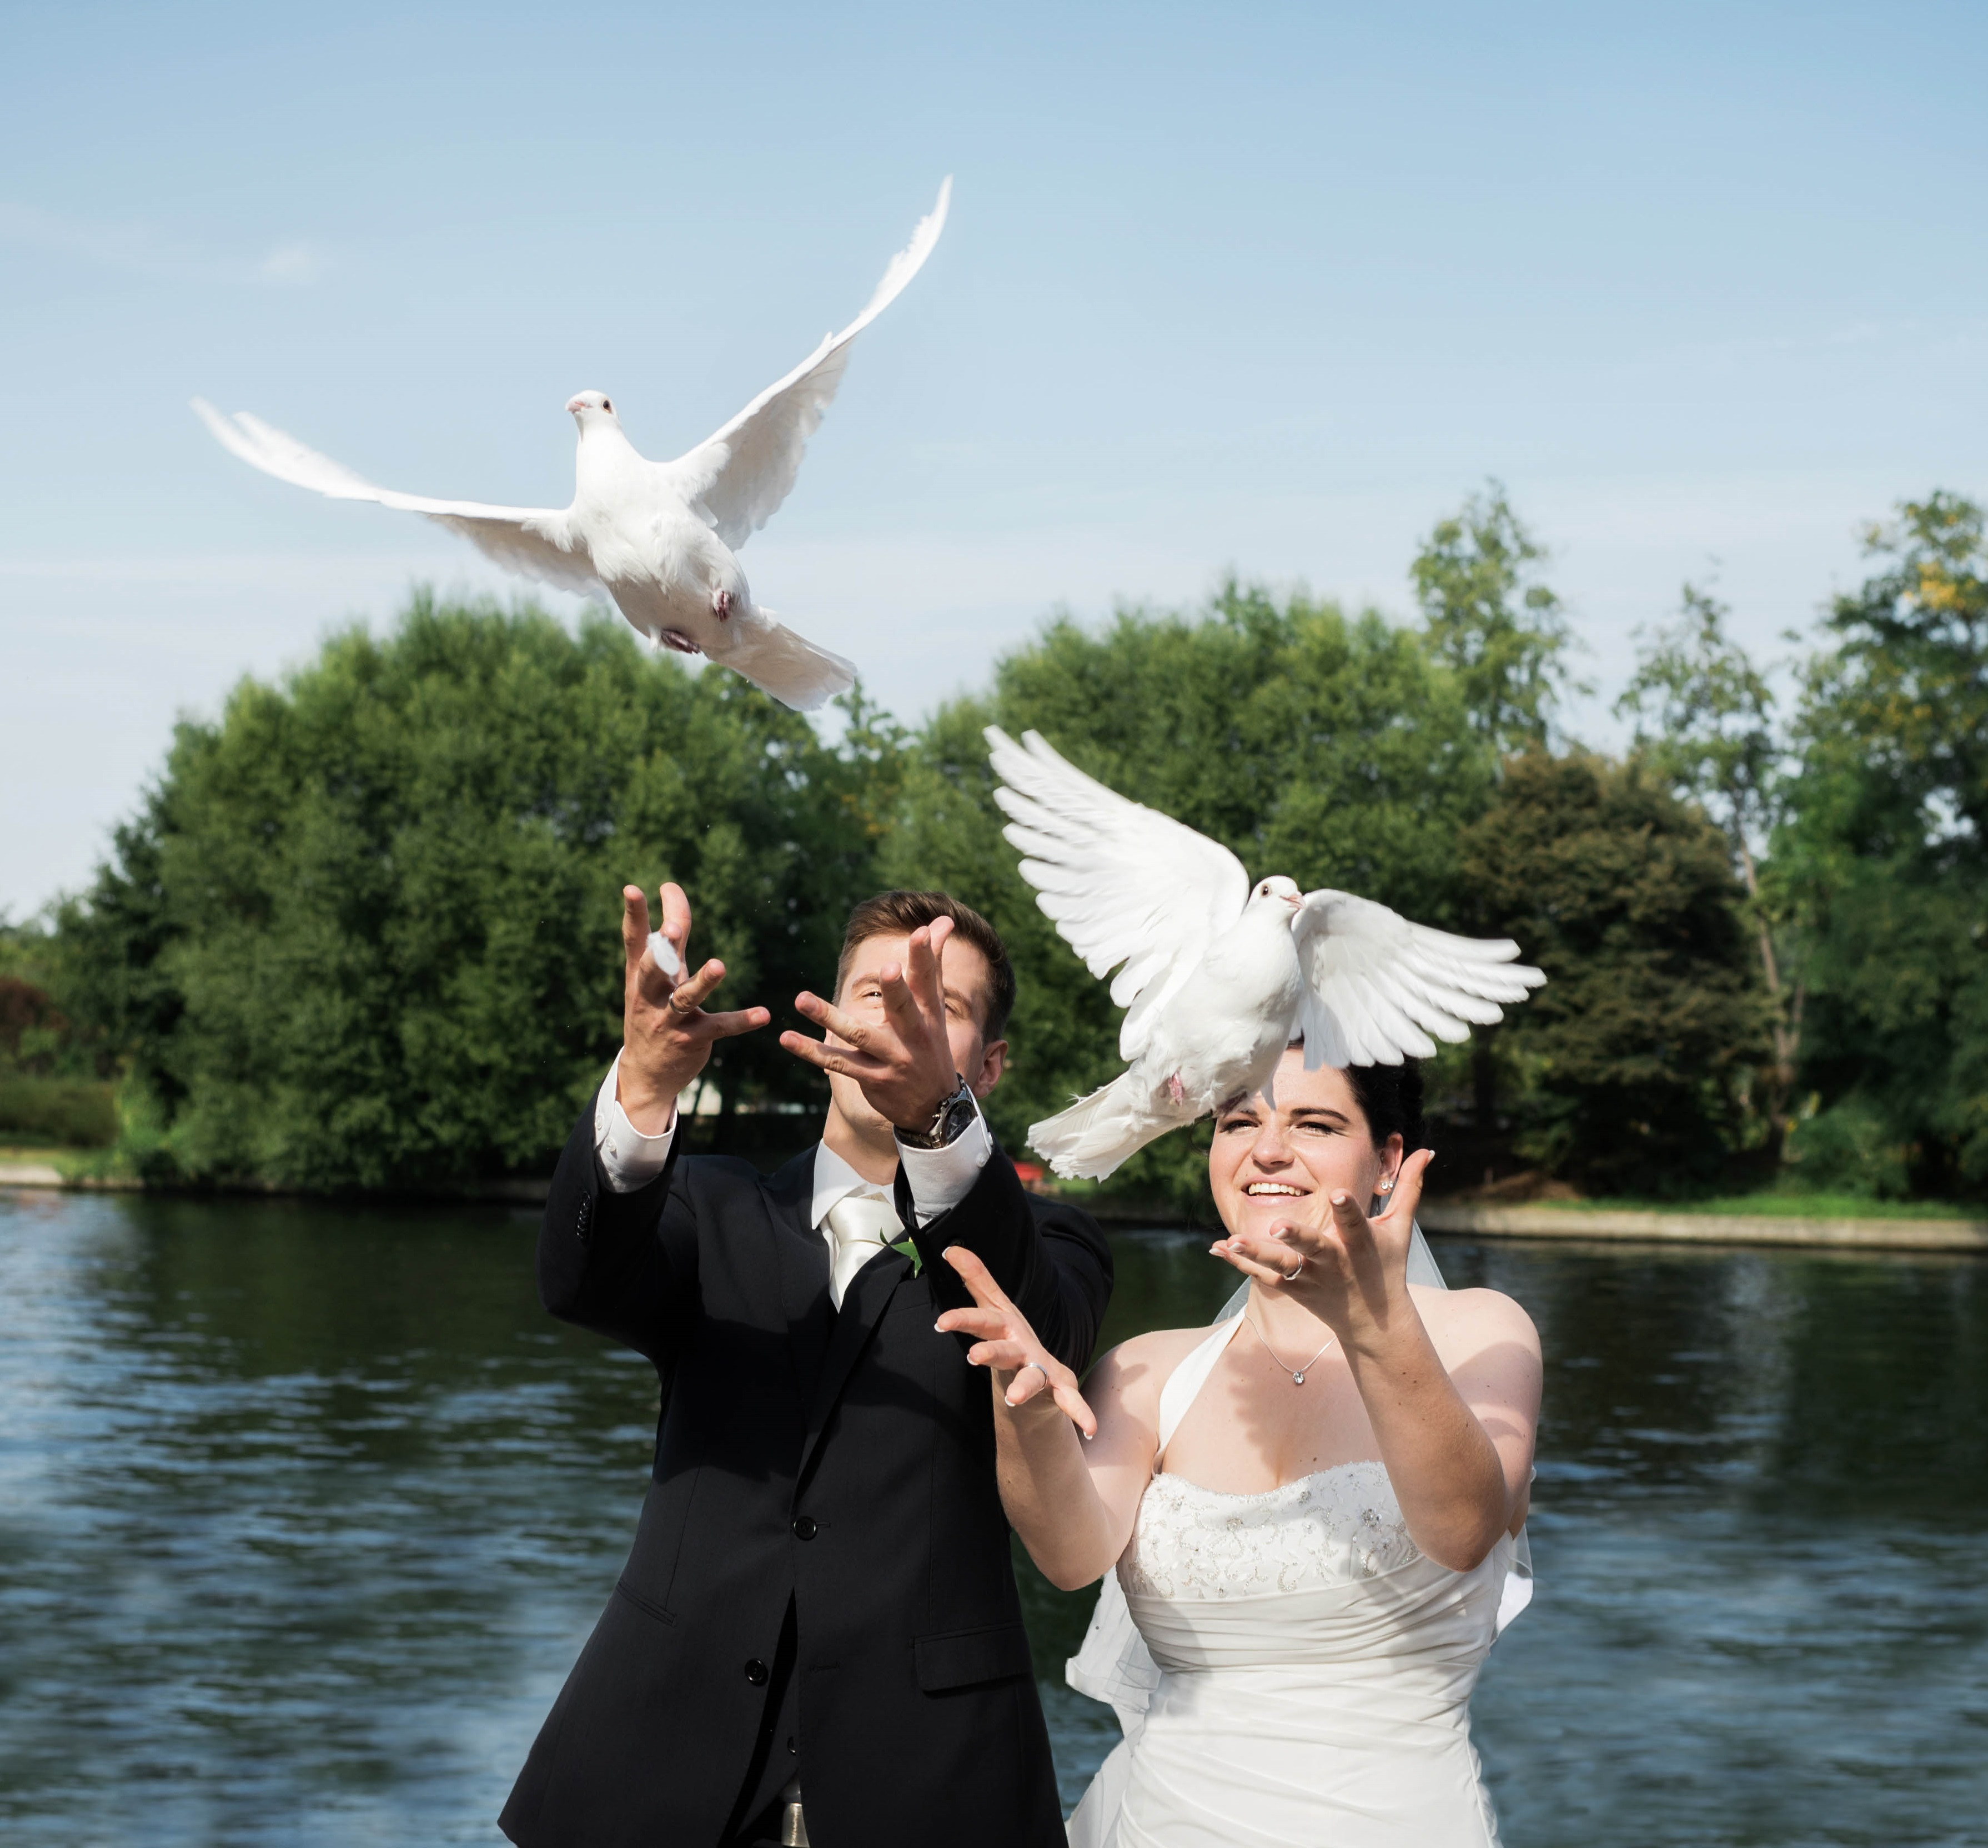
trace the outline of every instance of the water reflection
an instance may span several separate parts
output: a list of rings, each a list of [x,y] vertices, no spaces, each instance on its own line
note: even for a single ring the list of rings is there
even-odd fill
[[[0,1812],[9,1842],[187,1843],[492,1841],[502,1796],[624,1553],[647,1463],[654,1384],[644,1365],[545,1319],[531,1294],[529,1216],[22,1197],[0,1205]],[[1537,1316],[1550,1360],[1534,1538],[1541,1597],[1494,1652],[1476,1703],[1480,1742],[1511,1844],[1979,1841],[1988,1779],[1988,1606],[1977,1585],[1988,1499],[1988,1267],[1976,1261],[1449,1244],[1439,1253],[1453,1281],[1508,1289]],[[1108,1337],[1209,1318],[1228,1291],[1201,1239],[1125,1238]],[[1070,1796],[1116,1734],[1108,1715],[1055,1684],[1089,1605],[1031,1579],[1029,1611]]]

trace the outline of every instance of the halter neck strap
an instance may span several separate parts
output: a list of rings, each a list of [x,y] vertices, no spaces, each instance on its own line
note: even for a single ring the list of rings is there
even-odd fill
[[[1244,1318],[1239,1314],[1218,1323],[1212,1333],[1177,1365],[1162,1386],[1159,1400],[1157,1431],[1158,1441],[1154,1462],[1154,1474],[1160,1471],[1161,1460],[1182,1418],[1201,1390],[1223,1351],[1242,1326]]]

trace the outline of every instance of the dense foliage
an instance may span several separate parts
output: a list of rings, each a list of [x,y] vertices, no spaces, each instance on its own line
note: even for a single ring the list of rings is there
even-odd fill
[[[1818,1169],[1875,1171],[1885,1189],[1988,1190],[1988,549],[1981,508],[1937,495],[1868,535],[1879,570],[1858,590],[1837,599],[1828,622],[1839,644],[1809,663],[1804,679],[1782,821],[1773,837],[1773,867],[1804,988],[1802,1069],[1829,1117],[1797,1132],[1795,1152]]]
[[[1672,1191],[1715,1180],[1743,1133],[1739,1111],[1745,1073],[1761,1053],[1762,1009],[1743,931],[1727,840],[1699,809],[1682,804],[1639,763],[1618,764],[1579,752],[1557,757],[1537,750],[1510,762],[1495,802],[1460,839],[1457,870],[1486,926],[1516,938],[1550,979],[1493,1037],[1521,1086],[1518,1151],[1594,1191]]]
[[[575,637],[544,615],[437,606],[420,600],[388,641],[350,631],[282,688],[242,683],[217,725],[183,724],[160,780],[89,894],[59,917],[65,999],[130,1049],[136,1106],[157,1133],[145,1154],[162,1171],[309,1187],[428,1185],[539,1169],[563,1141],[620,1028],[619,890],[675,876],[698,894],[698,947],[726,958],[736,992],[790,990],[818,977],[850,900],[874,885],[868,777],[852,777],[808,725],[731,675],[694,676],[648,655],[619,622],[590,621]],[[764,1040],[741,1047],[718,1073],[729,1097],[793,1087],[792,1066]]]
[[[1192,613],[1126,610],[1097,630],[1060,619],[913,735],[853,700],[840,727],[817,729],[731,677],[651,657],[620,624],[417,601],[389,637],[347,632],[280,688],[242,682],[215,723],[188,723],[93,887],[39,924],[0,931],[0,974],[23,1030],[0,1047],[0,1079],[120,1078],[123,1160],[161,1176],[313,1187],[436,1187],[546,1170],[618,1039],[620,887],[679,878],[697,904],[697,950],[727,959],[730,998],[766,1002],[783,1025],[795,991],[826,985],[849,904],[884,883],[943,885],[988,910],[1009,938],[1020,976],[1012,1071],[992,1112],[1005,1140],[1117,1069],[1115,1010],[1033,904],[993,807],[982,728],[1036,729],[1081,767],[1230,845],[1252,870],[1363,892],[1433,924],[1514,937],[1552,981],[1503,1027],[1441,1057],[1430,1074],[1437,1137],[1466,1157],[1452,1184],[1526,1161],[1596,1190],[1667,1193],[1794,1163],[1804,1180],[1869,1192],[1988,1189],[1988,558],[1980,509],[1936,495],[1871,535],[1876,576],[1838,603],[1784,723],[1767,674],[1729,640],[1721,606],[1690,589],[1679,622],[1654,635],[1623,703],[1638,733],[1627,762],[1586,753],[1558,729],[1568,633],[1541,552],[1496,487],[1437,525],[1413,567],[1421,627],[1232,583]],[[723,1124],[820,1100],[816,1083],[765,1033],[728,1046],[712,1074]],[[1175,1137],[1132,1164],[1118,1185],[1186,1206],[1201,1194],[1195,1147]]]

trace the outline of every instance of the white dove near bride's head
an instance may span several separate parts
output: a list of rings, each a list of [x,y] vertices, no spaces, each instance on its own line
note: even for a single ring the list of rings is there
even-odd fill
[[[1126,799],[1074,769],[1033,731],[1017,743],[992,726],[986,731],[1007,840],[1024,854],[1019,869],[1059,932],[1100,978],[1116,968],[1111,998],[1127,1009],[1119,1047],[1128,1069],[1108,1084],[1030,1130],[1029,1140],[1061,1176],[1103,1179],[1145,1144],[1242,1096],[1268,1090],[1285,1048],[1301,1036],[1308,1065],[1395,1064],[1467,1038],[1471,1024],[1489,1025],[1546,979],[1540,970],[1518,964],[1515,942],[1466,939],[1415,924],[1376,902],[1330,889],[1305,893],[1282,875],[1256,882],[1229,850],[1168,816]]]
[[[854,684],[854,664],[795,633],[754,601],[735,552],[778,508],[793,485],[807,441],[819,425],[846,371],[851,342],[909,283],[937,243],[949,207],[950,178],[905,249],[893,259],[864,311],[702,443],[670,463],[648,461],[631,444],[608,394],[582,390],[566,403],[579,429],[574,500],[566,509],[513,508],[412,495],[377,487],[246,412],[227,418],[200,398],[192,406],[216,438],[238,458],[279,478],[338,499],[363,500],[423,515],[459,533],[505,568],[573,590],[610,596],[632,626],[658,646],[705,655],[736,671],[790,708],[810,710]]]

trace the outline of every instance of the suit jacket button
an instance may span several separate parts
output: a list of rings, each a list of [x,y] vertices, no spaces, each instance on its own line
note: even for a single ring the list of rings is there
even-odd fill
[[[744,1667],[745,1676],[749,1683],[756,1687],[764,1686],[769,1680],[769,1669],[766,1662],[758,1658],[753,1658],[747,1661]]]
[[[816,1537],[819,1531],[818,1523],[811,1517],[803,1515],[795,1519],[792,1523],[792,1531],[795,1537],[800,1541],[810,1541]]]

